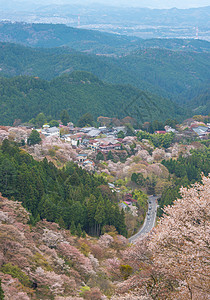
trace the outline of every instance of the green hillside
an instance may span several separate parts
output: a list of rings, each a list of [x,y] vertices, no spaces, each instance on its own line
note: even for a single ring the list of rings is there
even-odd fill
[[[16,201],[20,201],[23,205],[31,214],[31,219],[32,223],[41,219],[39,218],[52,222],[62,223],[62,227],[69,228],[73,225],[79,226],[88,233],[96,233],[92,227],[98,219],[97,214],[99,207],[103,210],[103,220],[97,223],[103,226],[107,224],[114,225],[120,233],[126,235],[126,230],[123,215],[119,210],[115,197],[111,196],[107,184],[102,177],[96,177],[83,170],[70,161],[65,168],[59,169],[54,166],[52,162],[48,162],[46,158],[42,161],[38,162],[34,160],[32,156],[21,150],[14,144],[5,139],[0,148],[0,186],[2,195],[10,198],[13,197]],[[105,185],[106,190],[102,194],[101,186]],[[90,217],[90,210],[92,213]]]
[[[149,39],[142,39],[140,43],[140,47],[145,49],[150,48],[156,48],[172,50],[179,51],[185,51],[204,52],[210,52],[210,44],[209,42],[205,40],[193,39],[189,39],[179,38],[181,39],[175,38],[153,38]]]
[[[205,89],[209,85],[210,54],[179,51],[173,51],[161,49],[155,49],[139,50],[129,55],[116,58],[105,57],[101,57],[94,55],[89,55],[72,50],[67,47],[49,49],[31,48],[26,48],[23,46],[6,43],[0,43],[0,72],[1,76],[11,76],[24,75],[37,76],[49,80],[64,73],[70,73],[75,70],[79,70],[91,72],[100,79],[110,83],[121,84],[129,84],[145,91],[148,91],[181,103],[192,99],[197,95],[197,91]]]
[[[73,48],[79,51],[85,51],[95,53],[121,54],[136,49],[138,44],[141,39],[126,36],[107,33],[102,33],[98,31],[81,29],[71,27],[61,24],[34,24],[20,23],[0,22],[0,41],[7,42],[17,43],[33,47],[42,47],[46,48],[66,46]]]
[[[49,82],[45,80],[33,77],[22,76],[10,78],[0,78],[0,102],[1,112],[0,117],[1,121],[1,125],[5,125],[12,124],[15,119],[20,119],[24,122],[29,120],[34,117],[40,112],[50,115],[55,119],[59,119],[60,113],[63,109],[67,109],[72,121],[75,122],[85,113],[89,112],[96,118],[101,115],[112,117],[123,118],[127,116],[131,116],[140,122],[151,121],[156,119],[162,121],[171,117],[179,119],[186,117],[186,111],[178,107],[170,101],[161,97],[146,93],[130,86],[122,85],[114,85],[102,82],[92,74],[84,72],[74,72],[71,74],[58,77]]]
[[[189,106],[189,104],[192,109],[194,114],[203,114],[210,113],[210,88],[206,89],[198,92],[200,93],[189,102],[188,106]]]
[[[185,100],[189,100],[188,95],[190,91],[195,90],[204,86],[208,86],[210,77],[209,73],[210,65],[210,55],[207,53],[199,53],[187,52],[173,51],[161,49],[149,49],[145,50],[140,50],[130,55],[121,58],[116,64],[126,71],[130,74],[129,82],[135,86],[138,86],[138,81],[143,80],[157,89],[162,90],[161,95],[169,97],[175,101],[180,102]],[[131,77],[132,75],[132,83],[131,81]],[[191,95],[192,98],[195,95]]]
[[[17,22],[13,23],[9,22],[0,22],[0,41],[7,42],[17,43],[32,47],[42,47],[47,48],[67,46],[76,50],[91,53],[123,55],[127,54],[139,48],[164,48],[172,50],[192,51],[203,52],[210,52],[210,43],[204,40],[186,39],[163,39],[157,38],[145,40],[134,36],[129,36],[102,32],[95,30],[88,30],[70,27],[63,24],[43,24],[45,23],[32,24]],[[130,13],[126,14],[126,19],[129,17]],[[143,19],[145,11],[141,17]]]

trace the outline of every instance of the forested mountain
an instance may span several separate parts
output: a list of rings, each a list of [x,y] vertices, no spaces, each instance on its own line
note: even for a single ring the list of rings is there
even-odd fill
[[[71,27],[61,24],[45,24],[39,23],[35,24],[21,23],[0,22],[0,41],[7,42],[17,43],[32,47],[42,47],[46,48],[66,46],[73,48],[78,51],[82,51],[90,53],[101,54],[109,54],[124,55],[129,53],[132,51],[143,48],[157,48],[186,51],[210,52],[210,43],[204,40],[186,39],[177,39],[173,38],[169,39],[158,38],[148,39],[142,39],[135,36],[131,36],[107,33],[108,32],[102,32],[95,30],[89,30]]]
[[[180,52],[161,49],[149,49],[145,50],[140,50],[133,53],[114,62],[124,70],[129,73],[129,83],[135,86],[139,86],[139,82],[142,80],[153,87],[160,95],[173,99],[174,101],[181,102],[189,99],[188,94],[194,89],[209,85],[209,80],[210,56],[206,53],[202,53]],[[124,84],[128,79],[126,78],[121,80]]]
[[[42,112],[49,116],[50,115],[56,119],[60,119],[60,112],[65,108],[68,112],[72,121],[75,122],[85,113],[90,112],[95,119],[101,115],[112,117],[123,118],[127,116],[131,116],[141,123],[146,121],[157,120],[164,120],[170,118],[176,118],[178,119],[186,117],[186,111],[178,107],[172,102],[168,100],[142,91],[127,85],[114,85],[103,82],[93,75],[87,72],[75,71],[74,73],[63,75],[52,80],[50,82],[36,77],[32,77],[22,76],[10,78],[0,78],[0,89],[1,125],[8,125],[13,123],[15,119],[21,119],[24,123],[37,115],[37,113]]]
[[[5,139],[0,148],[0,188],[2,195],[22,202],[23,206],[32,214],[31,223],[35,220],[46,219],[51,222],[58,222],[63,224],[63,227],[70,228],[71,225],[81,226],[81,229],[93,234],[99,234],[103,225],[114,225],[120,233],[126,235],[126,229],[124,221],[124,214],[119,211],[119,206],[115,203],[115,199],[102,177],[96,177],[90,174],[73,163],[68,163],[64,169],[58,169],[50,162],[48,162],[46,158],[40,162],[35,161],[30,155]]]
[[[26,48],[22,46],[6,43],[0,43],[0,74],[3,76],[28,75],[37,76],[49,80],[64,73],[70,73],[75,70],[81,70],[91,72],[102,80],[112,83],[129,84],[145,91],[148,91],[181,103],[192,99],[198,95],[198,90],[204,90],[208,86],[209,80],[210,57],[208,53],[199,53],[179,51],[173,51],[161,49],[153,49],[139,50],[126,56],[116,58],[102,57],[80,53],[65,47],[49,49],[31,48]],[[204,110],[203,113],[209,113]]]
[[[190,106],[193,110],[194,114],[205,114],[206,112],[210,112],[210,88],[206,88],[208,89],[200,90],[198,93],[189,103]]]
[[[81,51],[96,53],[107,53],[116,54],[127,53],[137,48],[140,40],[139,38],[125,36],[108,33],[103,33],[98,31],[81,29],[70,27],[60,24],[35,24],[19,23],[1,22],[0,31],[0,41],[19,43],[28,46],[49,48],[54,47],[67,46],[75,49]]]
[[[142,39],[139,44],[141,49],[154,48],[166,49],[170,50],[179,51],[185,51],[206,52],[210,52],[210,44],[207,40],[192,39],[164,38],[152,38],[150,39]]]

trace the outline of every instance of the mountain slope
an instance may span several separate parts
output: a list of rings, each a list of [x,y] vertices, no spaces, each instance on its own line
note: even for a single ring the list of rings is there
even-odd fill
[[[76,50],[89,53],[113,55],[126,55],[140,48],[144,49],[147,48],[164,48],[172,50],[206,52],[210,52],[210,43],[205,40],[186,39],[166,38],[167,39],[161,38],[143,39],[136,37],[134,32],[131,36],[120,34],[114,34],[105,32],[101,32],[97,30],[90,30],[70,27],[62,24],[46,24],[42,23],[32,24],[16,22],[15,23],[5,22],[0,22],[0,41],[5,42],[18,43],[26,46],[50,48],[55,47],[67,46]],[[150,30],[155,30],[150,28]]]
[[[81,29],[70,27],[60,24],[36,24],[18,23],[0,22],[0,41],[7,42],[19,43],[27,46],[36,47],[42,47],[46,48],[66,46],[73,48],[80,51],[90,52],[97,53],[122,53],[130,51],[135,49],[140,39],[121,35],[117,35],[109,33],[103,33],[98,31]]]
[[[186,103],[186,108],[190,106],[195,114],[209,114],[210,112],[210,88],[204,90],[199,92],[199,95],[198,95],[191,100],[187,105]]]
[[[139,50],[126,56],[115,58],[101,57],[77,52],[66,47],[48,49],[32,48],[28,48],[18,45],[6,43],[0,43],[0,74],[3,76],[28,75],[37,76],[49,80],[64,73],[70,73],[75,70],[81,70],[91,72],[102,80],[112,83],[121,84],[130,84],[145,91],[157,94],[164,97],[168,97],[174,101],[183,102],[190,100],[196,96],[196,90],[205,89],[209,82],[210,54],[179,51],[173,51],[161,49],[155,49]]]
[[[77,71],[71,74],[58,77],[49,82],[38,78],[22,76],[11,78],[0,78],[0,89],[1,125],[12,124],[15,119],[20,119],[24,122],[29,120],[34,117],[40,112],[44,112],[47,115],[51,115],[53,118],[60,119],[60,113],[63,109],[67,109],[72,121],[75,122],[85,113],[90,112],[96,118],[101,115],[122,118],[129,116],[135,118],[138,122],[142,122],[154,120],[163,120],[169,118],[181,118],[186,117],[186,111],[179,108],[172,102],[166,99],[150,94],[144,92],[130,86],[122,85],[113,85],[105,83],[101,81],[90,73],[82,72]]]

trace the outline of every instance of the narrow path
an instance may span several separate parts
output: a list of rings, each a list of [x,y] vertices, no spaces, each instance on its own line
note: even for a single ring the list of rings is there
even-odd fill
[[[148,200],[148,211],[145,218],[144,223],[140,230],[134,235],[129,238],[129,242],[131,243],[135,243],[136,240],[141,237],[142,238],[146,233],[150,232],[155,225],[157,210],[157,199],[160,197],[158,196],[150,196]]]

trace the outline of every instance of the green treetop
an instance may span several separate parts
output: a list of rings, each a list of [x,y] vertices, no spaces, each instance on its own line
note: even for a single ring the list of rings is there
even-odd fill
[[[66,126],[67,124],[70,120],[69,114],[68,114],[67,110],[63,110],[61,113],[60,117],[63,124],[64,125]]]
[[[32,130],[32,131],[27,141],[28,146],[29,145],[33,145],[37,144],[41,142],[41,138],[40,135],[37,130]]]

